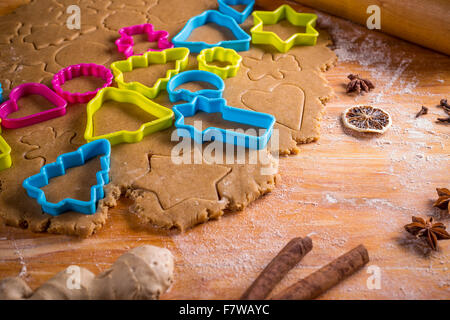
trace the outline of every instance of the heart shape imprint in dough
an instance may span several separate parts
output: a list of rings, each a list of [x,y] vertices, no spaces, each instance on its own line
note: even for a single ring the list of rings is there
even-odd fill
[[[250,90],[242,96],[242,102],[249,108],[255,111],[267,113],[274,115],[277,122],[290,128],[296,130],[300,130],[302,121],[305,98],[304,91],[300,88],[294,85],[288,85],[284,84],[276,87],[271,91],[267,92],[258,90]]]

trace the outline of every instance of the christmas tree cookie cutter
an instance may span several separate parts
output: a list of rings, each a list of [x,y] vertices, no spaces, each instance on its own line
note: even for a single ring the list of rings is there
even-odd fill
[[[194,140],[196,143],[201,144],[208,141],[215,140],[251,149],[255,149],[259,150],[265,148],[272,134],[275,120],[273,115],[248,110],[231,107],[226,105],[226,100],[222,98],[214,99],[209,99],[202,96],[198,96],[193,100],[185,104],[180,104],[173,107],[176,119],[175,124],[178,136],[183,137],[188,137]],[[264,129],[264,133],[260,136],[247,134],[241,132],[213,127],[206,128],[205,130],[201,131],[191,125],[186,125],[184,119],[193,116],[200,111],[210,113],[221,113],[224,120],[230,121]]]
[[[41,205],[43,212],[55,216],[59,215],[67,211],[73,211],[88,215],[94,214],[97,210],[98,201],[104,198],[104,185],[109,184],[111,145],[107,140],[102,139],[83,145],[75,151],[58,156],[55,162],[43,166],[38,174],[32,176],[24,180],[23,185],[30,197],[36,199],[39,205]],[[88,161],[93,158],[100,155],[101,171],[96,173],[97,184],[91,187],[90,192],[90,201],[84,201],[68,198],[64,199],[57,203],[47,202],[44,191],[40,189],[49,184],[51,179],[60,176],[65,175],[67,170],[71,168],[84,165]]]
[[[134,55],[133,47],[134,45],[133,35],[143,34],[147,34],[147,40],[150,42],[156,42],[158,49],[154,49],[150,48],[146,51],[160,51],[165,49],[174,48],[173,44],[168,40],[169,34],[167,31],[161,30],[154,30],[154,25],[147,23],[122,28],[119,30],[120,38],[115,41],[118,51],[124,54],[126,58]]]
[[[0,105],[0,113],[1,125],[6,128],[11,129],[21,128],[62,116],[66,114],[67,101],[58,95],[46,86],[39,83],[25,83],[16,87],[11,91],[9,99]],[[28,95],[39,95],[45,98],[56,107],[54,108],[30,115],[18,118],[8,118],[9,114],[16,112],[19,108],[17,103],[20,98],[27,96]]]
[[[207,71],[197,70],[189,70],[181,73],[171,78],[167,86],[167,91],[171,102],[175,102],[183,100],[188,101],[194,100],[193,99],[198,96],[203,96],[209,98],[221,98],[225,87],[223,80],[217,75],[213,73]],[[215,89],[204,89],[194,92],[188,90],[183,88],[176,89],[183,84],[196,81],[208,83],[217,88]]]
[[[253,10],[254,4],[255,4],[255,0],[218,0],[219,10],[220,12],[233,18],[238,24],[242,24],[250,14]],[[238,11],[231,6],[235,6],[233,5],[245,5],[246,7],[242,12]]]
[[[115,80],[119,88],[136,91],[150,99],[157,97],[161,90],[165,89],[170,78],[187,68],[189,57],[189,49],[185,48],[173,48],[158,52],[155,51],[147,52],[139,56],[132,56],[126,60],[118,61],[111,64],[111,68],[115,77]],[[138,68],[146,68],[153,64],[164,64],[169,61],[175,61],[175,69],[171,69],[166,72],[166,77],[158,79],[152,87],[149,87],[139,82],[125,82],[124,78],[124,74]]]
[[[189,19],[184,28],[171,40],[175,47],[185,47],[189,48],[191,52],[198,53],[204,49],[216,47],[222,47],[232,49],[236,51],[248,51],[250,48],[250,42],[251,38],[237,23],[234,19],[215,10],[208,10],[199,15]],[[193,30],[208,23],[213,23],[228,28],[237,39],[231,40],[226,40],[213,44],[209,44],[202,41],[195,42],[187,41]]]
[[[239,70],[242,58],[235,50],[231,49],[227,49],[220,47],[213,47],[215,48],[206,49],[202,50],[197,57],[199,70],[211,72],[219,76],[223,79],[235,76]],[[228,62],[229,65],[222,67],[210,64],[212,61]]]
[[[0,128],[0,171],[10,168],[12,164],[11,152],[11,148],[4,139],[1,135],[1,125]]]
[[[252,43],[257,44],[266,44],[271,45],[281,52],[287,52],[295,45],[315,45],[320,32],[315,29],[317,15],[309,13],[298,13],[293,8],[288,5],[283,5],[273,11],[253,11],[254,25],[250,31],[252,35]],[[306,28],[305,33],[295,33],[284,42],[276,33],[263,30],[264,25],[272,25],[277,23],[284,19],[285,19],[295,26],[301,26]]]
[[[55,74],[52,80],[52,85],[55,92],[69,103],[73,104],[76,103],[88,103],[97,93],[101,89],[109,86],[112,84],[113,76],[110,70],[103,66],[91,63],[81,63],[83,64],[72,65],[59,71],[59,72]],[[95,89],[97,90],[81,93],[73,93],[63,90],[61,86],[68,81],[81,76],[94,76],[103,79],[105,82],[102,87]]]
[[[100,90],[96,97],[89,102],[87,106],[87,123],[84,137],[88,142],[100,139],[107,139],[113,146],[121,143],[133,143],[140,142],[145,136],[158,131],[163,130],[172,126],[174,115],[173,111],[152,101],[135,91],[110,87]],[[138,130],[132,131],[123,130],[98,136],[94,136],[94,115],[108,99],[116,102],[133,104],[150,114],[158,119],[142,124]]]

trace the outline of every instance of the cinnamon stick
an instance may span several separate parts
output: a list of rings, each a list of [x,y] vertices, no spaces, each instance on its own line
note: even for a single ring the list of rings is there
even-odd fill
[[[291,240],[288,243],[266,267],[253,283],[241,297],[241,300],[261,300],[266,298],[278,282],[312,249],[312,240],[308,237],[302,238],[298,237]]]
[[[367,249],[362,245],[359,246],[346,253],[307,277],[297,282],[272,298],[276,300],[307,300],[315,298],[337,284],[341,281],[360,269],[369,261]]]

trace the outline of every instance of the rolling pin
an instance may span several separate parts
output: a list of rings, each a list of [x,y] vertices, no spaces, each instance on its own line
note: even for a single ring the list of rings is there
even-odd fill
[[[367,20],[374,12],[367,13],[367,8],[372,5],[377,5],[380,9],[380,21],[381,31],[437,51],[450,55],[450,25],[449,21],[450,9],[450,0],[338,0],[293,0],[296,2],[352,21],[366,26]],[[272,10],[276,1],[270,0],[257,0],[257,4],[261,7]]]

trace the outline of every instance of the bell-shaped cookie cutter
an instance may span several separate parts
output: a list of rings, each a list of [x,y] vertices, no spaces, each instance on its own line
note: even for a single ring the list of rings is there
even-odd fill
[[[0,127],[0,171],[6,169],[10,168],[12,164],[11,152],[11,148],[4,139],[1,135],[1,125]]]
[[[55,74],[52,80],[52,84],[54,91],[68,102],[72,104],[77,103],[88,103],[97,93],[100,89],[110,86],[112,83],[113,76],[110,70],[103,66],[91,63],[81,63],[83,64],[72,65],[59,71],[59,72]],[[63,90],[61,86],[68,81],[81,76],[94,76],[103,79],[105,82],[102,87],[95,89],[97,90],[81,93],[73,93]]]
[[[191,52],[199,53],[201,50],[219,46],[221,47],[233,49],[237,51],[248,51],[250,48],[250,42],[251,38],[237,23],[234,19],[215,10],[208,10],[199,15],[189,19],[184,28],[171,40],[175,47],[185,47],[189,48]],[[188,40],[193,30],[209,23],[213,23],[228,28],[237,39],[231,40],[226,40],[213,44],[209,44],[202,41],[193,42]]]
[[[46,86],[39,83],[24,83],[14,88],[11,92],[8,100],[0,105],[0,113],[1,125],[6,128],[11,129],[21,128],[62,116],[66,114],[67,101],[58,95]],[[45,98],[50,102],[56,106],[54,108],[34,114],[18,118],[8,118],[8,115],[19,110],[17,102],[21,98],[28,95],[39,95]]]
[[[269,114],[231,107],[226,105],[226,100],[222,98],[216,99],[209,99],[202,96],[198,96],[193,100],[185,104],[174,105],[173,109],[176,118],[175,123],[177,130],[177,134],[182,137],[188,137],[194,140],[196,143],[201,144],[208,141],[215,140],[251,149],[261,149],[265,148],[272,134],[275,121],[275,117]],[[221,113],[224,120],[243,124],[264,129],[263,135],[255,135],[247,134],[237,131],[211,127],[201,131],[191,125],[186,125],[184,119],[193,116],[200,111],[211,113]]]
[[[283,5],[273,11],[253,11],[254,25],[250,31],[252,35],[252,43],[257,44],[264,44],[271,45],[281,52],[287,52],[295,45],[315,45],[320,32],[315,29],[317,15],[310,13],[298,13],[293,8],[288,5]],[[277,23],[284,19],[285,19],[295,26],[301,26],[306,28],[305,33],[295,33],[284,42],[276,33],[263,30],[264,25],[272,25]]]
[[[104,198],[104,185],[109,183],[110,160],[111,148],[109,141],[102,139],[83,145],[75,151],[58,156],[55,162],[43,166],[38,174],[32,176],[24,180],[23,185],[30,197],[36,199],[39,205],[41,205],[43,212],[56,216],[67,211],[73,211],[88,215],[94,214],[97,210],[98,201]],[[71,168],[84,165],[89,160],[100,155],[101,171],[96,173],[97,184],[90,188],[90,201],[84,201],[68,198],[64,199],[57,203],[48,202],[44,192],[41,188],[49,184],[51,179],[60,176],[65,175],[67,170]]]
[[[221,98],[225,87],[223,80],[217,75],[213,73],[207,71],[197,70],[189,70],[181,73],[171,78],[167,86],[167,91],[171,102],[175,102],[183,100],[185,101],[189,101],[193,100],[196,96],[203,96],[209,98]],[[191,82],[203,82],[208,83],[217,88],[215,89],[203,89],[198,91],[192,92],[184,88],[176,89],[183,84]]]
[[[88,141],[93,141],[99,139],[107,139],[113,146],[121,143],[134,143],[139,142],[147,135],[171,127],[173,123],[174,115],[173,111],[152,101],[135,91],[120,89],[110,87],[101,90],[96,97],[89,102],[87,106],[87,123],[84,138]],[[135,105],[158,119],[142,124],[138,130],[132,131],[123,130],[98,136],[94,136],[94,115],[102,106],[108,100],[124,103],[129,103]]]
[[[254,5],[256,0],[218,0],[219,10],[220,12],[233,18],[237,23],[242,24],[250,14],[253,10]],[[232,7],[236,5],[244,5],[246,6],[243,11],[239,11]]]
[[[206,49],[202,50],[197,57],[199,70],[211,72],[219,76],[223,79],[235,76],[239,70],[242,58],[235,50],[231,49],[227,49],[220,47],[214,47],[216,48]],[[210,64],[212,61],[228,62],[229,65],[222,67]]]
[[[165,89],[170,78],[187,68],[189,57],[189,49],[185,48],[173,48],[158,52],[152,51],[139,56],[133,56],[125,60],[117,61],[111,64],[111,68],[114,74],[116,82],[119,88],[136,91],[142,94],[147,98],[152,99],[157,97],[161,90]],[[149,87],[139,82],[125,82],[124,77],[124,73],[129,72],[137,68],[146,68],[153,64],[164,64],[169,61],[175,61],[175,69],[171,69],[166,72],[166,77],[158,79],[152,87]]]
[[[168,31],[160,30],[154,30],[154,26],[148,23],[121,28],[120,30],[119,30],[120,38],[115,41],[117,47],[119,52],[123,53],[127,58],[134,55],[133,47],[134,45],[133,35],[143,34],[147,34],[147,38],[149,42],[156,42],[159,49],[154,49],[150,48],[146,51],[159,51],[175,47],[168,39],[169,35]]]

